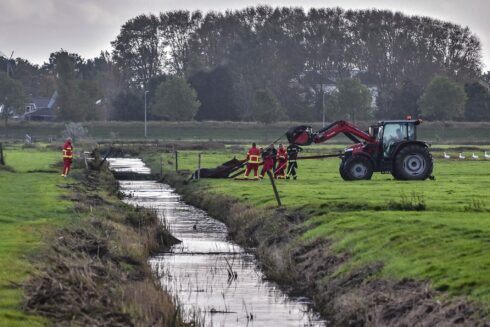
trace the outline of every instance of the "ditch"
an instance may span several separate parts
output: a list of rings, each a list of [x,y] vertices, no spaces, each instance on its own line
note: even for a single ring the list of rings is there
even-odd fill
[[[110,168],[117,174],[131,173],[144,176],[133,180],[120,180],[119,185],[125,203],[154,210],[165,223],[173,235],[181,241],[166,252],[158,254],[150,259],[150,265],[159,276],[162,287],[173,296],[182,309],[184,318],[190,321],[196,321],[205,326],[326,326],[317,313],[311,310],[311,303],[307,298],[287,296],[276,284],[265,279],[263,272],[258,267],[255,256],[236,244],[229,240],[227,227],[221,222],[212,218],[204,211],[186,204],[176,192],[168,185],[145,179],[144,175],[149,175],[150,171],[140,159],[128,158],[109,158]]]

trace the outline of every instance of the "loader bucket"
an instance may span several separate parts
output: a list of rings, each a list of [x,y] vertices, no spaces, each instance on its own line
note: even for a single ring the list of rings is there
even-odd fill
[[[302,126],[298,126],[290,128],[286,133],[287,138],[290,144],[303,145],[310,145],[313,141],[313,134],[311,126],[301,125]]]

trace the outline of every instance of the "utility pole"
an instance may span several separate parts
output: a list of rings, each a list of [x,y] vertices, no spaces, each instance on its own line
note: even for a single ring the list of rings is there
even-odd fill
[[[322,127],[325,127],[325,94],[326,94],[324,90],[323,89],[323,83],[322,86],[322,93],[323,91],[322,96]]]
[[[10,65],[11,65],[10,60],[11,62],[14,52],[13,50],[9,59],[7,59],[7,69],[6,74],[7,72],[7,77],[11,77],[11,75],[12,69]]]
[[[144,103],[145,101],[144,108],[144,134],[145,140],[147,137],[147,93],[150,92],[146,90],[144,94]]]

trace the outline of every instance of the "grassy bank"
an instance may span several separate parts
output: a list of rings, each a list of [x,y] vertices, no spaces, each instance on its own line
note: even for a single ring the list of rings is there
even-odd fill
[[[269,181],[253,182],[226,180],[203,180],[180,185],[181,191],[188,194],[187,198],[229,223],[234,231],[244,242],[264,248],[265,267],[272,261],[277,268],[276,275],[286,274],[299,268],[297,277],[303,279],[309,272],[296,263],[296,251],[310,253],[316,258],[308,263],[316,267],[320,261],[323,267],[311,273],[313,294],[326,294],[339,302],[333,303],[325,297],[316,299],[320,306],[340,308],[348,303],[350,307],[359,309],[357,315],[361,316],[384,306],[411,306],[404,314],[410,314],[415,304],[436,314],[435,305],[421,300],[428,297],[442,298],[444,305],[439,306],[438,319],[443,319],[449,309],[454,307],[457,300],[486,310],[490,309],[490,260],[488,256],[490,228],[489,176],[490,161],[472,161],[442,160],[437,153],[434,172],[436,181],[412,182],[394,181],[390,175],[376,174],[372,181],[344,182],[338,174],[338,159],[300,161],[299,179],[295,181],[279,180],[277,184],[282,201],[289,213],[298,213],[299,219],[294,216],[270,218],[275,201]],[[242,158],[243,154],[230,151],[202,153],[202,167],[212,167],[236,155]],[[183,152],[179,157],[181,169],[195,170],[197,152]],[[329,292],[343,282],[357,288],[339,296]],[[355,297],[369,299],[370,303],[357,306],[353,301]],[[173,157],[164,153],[164,162],[170,170]],[[157,170],[160,155],[153,154],[152,164]],[[274,254],[272,248],[280,242],[281,250]],[[407,280],[415,282],[409,287],[401,282]],[[386,300],[372,299],[374,293]],[[267,235],[260,236],[260,229],[265,229]],[[314,248],[324,249],[315,254]],[[417,312],[420,317],[428,314]],[[452,155],[458,149],[450,149]],[[433,290],[424,294],[424,289]]]
[[[72,203],[60,197],[66,192],[64,188],[70,181],[60,179],[58,172],[49,174],[43,173],[29,173],[33,170],[52,169],[50,165],[59,159],[59,154],[54,152],[16,149],[6,151],[7,164],[14,168],[15,172],[0,170],[0,268],[0,326],[39,326],[44,324],[46,320],[36,316],[27,315],[19,310],[21,304],[23,300],[23,291],[17,287],[13,287],[11,283],[21,283],[33,269],[33,265],[28,258],[37,253],[44,247],[43,236],[52,233],[56,227],[69,222],[72,218]]]
[[[175,240],[165,231],[155,213],[126,206],[117,198],[117,183],[108,171],[93,171],[86,173],[76,169],[70,179],[62,179],[57,168],[51,165],[59,160],[59,153],[42,149],[27,149],[13,148],[6,151],[7,163],[16,169],[1,169],[0,174],[0,252],[0,326],[82,325],[183,326],[178,313],[178,309],[161,289],[146,263],[149,255],[171,244]]]
[[[312,125],[315,130],[322,127],[318,122],[311,123],[303,122],[280,122],[268,125],[246,122],[152,122],[148,122],[148,139],[162,139],[168,141],[188,141],[199,142],[212,140],[217,141],[237,142],[254,141],[267,143],[272,141],[284,134],[291,126],[302,125]],[[490,141],[490,123],[446,122],[425,122],[419,126],[418,137],[433,143],[458,143],[479,144]],[[144,125],[141,121],[134,122],[87,122],[82,124],[87,128],[90,137],[99,140],[144,140]],[[10,122],[10,128],[5,128],[4,124],[0,124],[0,139],[11,139],[24,140],[26,133],[37,140],[46,141],[60,138],[64,129],[64,123],[20,122]],[[340,136],[330,142],[344,142],[348,139]],[[366,128],[373,122],[360,122],[359,127]]]

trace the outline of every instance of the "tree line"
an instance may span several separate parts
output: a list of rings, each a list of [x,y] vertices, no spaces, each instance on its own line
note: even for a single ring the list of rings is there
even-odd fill
[[[327,120],[337,119],[403,118],[407,115],[420,116],[436,120],[453,119],[490,120],[490,95],[488,87],[488,74],[481,74],[481,46],[477,37],[466,27],[426,17],[412,16],[384,10],[345,10],[338,8],[312,9],[306,12],[302,8],[258,6],[233,11],[204,13],[178,10],[152,15],[140,15],[127,21],[112,44],[112,53],[103,53],[96,59],[84,60],[77,55],[62,51],[51,54],[49,62],[39,68],[19,59],[15,63],[15,73],[28,93],[45,93],[57,88],[60,96],[60,119],[81,120],[103,119],[140,120],[143,116],[143,105],[146,93],[150,119],[179,120],[257,120],[267,123],[277,120],[319,121],[325,109]],[[98,108],[93,101],[97,98],[104,99]],[[33,78],[20,77],[24,74],[37,76]],[[373,95],[377,102],[372,105]]]

